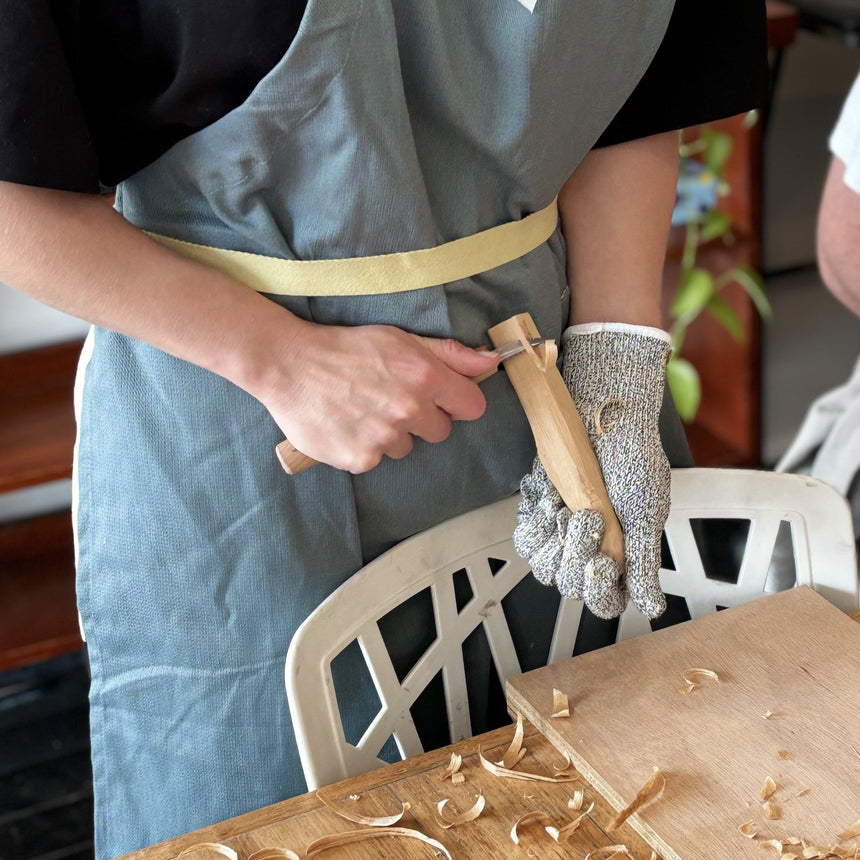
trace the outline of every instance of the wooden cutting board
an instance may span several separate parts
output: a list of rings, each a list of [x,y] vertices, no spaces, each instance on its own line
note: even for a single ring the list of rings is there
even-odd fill
[[[508,703],[533,723],[619,811],[626,806],[658,767],[667,777],[663,796],[629,821],[665,860],[709,860],[779,856],[762,850],[762,840],[800,837],[815,845],[851,847],[860,839],[839,842],[837,836],[860,818],[860,626],[809,588],[796,588],[512,678],[507,685]],[[693,668],[711,669],[720,676],[683,696],[684,671]],[[769,800],[782,818],[767,819],[759,794],[768,775],[778,786]],[[551,719],[554,687],[569,695],[571,717]],[[758,838],[745,838],[737,828],[752,820]]]

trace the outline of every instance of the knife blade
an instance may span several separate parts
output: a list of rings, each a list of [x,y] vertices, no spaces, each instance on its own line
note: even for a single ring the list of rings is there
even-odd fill
[[[520,340],[508,342],[493,350],[498,354],[500,362],[505,360],[527,349],[526,344]],[[528,346],[535,347],[541,345],[546,341],[542,338],[532,338],[528,340]]]

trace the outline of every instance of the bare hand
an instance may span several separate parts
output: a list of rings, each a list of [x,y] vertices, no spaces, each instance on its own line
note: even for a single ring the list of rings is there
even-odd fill
[[[341,327],[303,323],[276,366],[278,372],[267,374],[267,390],[259,397],[294,446],[310,457],[356,474],[373,469],[385,455],[398,460],[412,451],[415,435],[429,442],[441,442],[450,435],[452,420],[476,420],[486,409],[485,397],[471,377],[493,370],[498,360],[496,354],[479,352],[453,340],[421,337],[390,326]]]

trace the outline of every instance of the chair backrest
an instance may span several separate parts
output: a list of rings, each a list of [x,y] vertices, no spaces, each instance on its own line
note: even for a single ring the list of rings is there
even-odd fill
[[[529,571],[528,564],[514,552],[511,535],[516,522],[518,495],[454,518],[404,541],[356,573],[319,606],[298,629],[290,645],[286,665],[287,693],[304,773],[310,789],[370,770],[385,763],[377,755],[392,735],[403,758],[423,751],[409,708],[441,670],[452,742],[472,735],[462,644],[478,626],[483,626],[501,682],[521,671],[501,601]],[[665,533],[675,570],[661,569],[663,591],[685,600],[692,618],[762,596],[764,592],[796,584],[809,585],[845,611],[858,607],[857,564],[851,515],[845,500],[827,484],[807,477],[749,470],[691,469],[673,471],[672,506]],[[377,624],[387,613],[427,588],[432,595],[437,637],[403,680],[398,679]],[[336,656],[357,640],[382,706],[356,745],[345,739],[331,667]],[[697,520],[749,520],[746,544],[737,577],[708,577],[697,540]],[[562,599],[547,662],[571,657],[582,615],[582,602]],[[780,583],[771,570],[771,557],[783,522],[790,526],[795,580]],[[649,620],[631,606],[619,620],[618,640],[651,631]],[[461,609],[457,605],[453,577],[464,569],[473,595]]]

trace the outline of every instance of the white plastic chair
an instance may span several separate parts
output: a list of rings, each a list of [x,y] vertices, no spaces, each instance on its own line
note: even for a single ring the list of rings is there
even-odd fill
[[[530,570],[515,552],[510,538],[516,521],[518,495],[447,521],[403,542],[356,573],[319,606],[298,629],[290,645],[286,665],[287,694],[305,776],[310,790],[384,765],[377,755],[392,735],[403,758],[424,752],[409,709],[424,689],[442,671],[451,742],[472,736],[462,645],[476,627],[483,625],[501,683],[521,671],[501,601]],[[677,571],[661,569],[661,585],[667,594],[685,598],[692,618],[751,600],[774,588],[768,569],[781,522],[790,523],[797,585],[810,585],[844,611],[858,608],[857,566],[852,520],[846,501],[827,484],[807,477],[766,472],[699,468],[673,471],[672,508],[665,532]],[[401,683],[393,669],[377,621],[394,608],[428,587],[431,591],[438,636]],[[331,660],[357,639],[383,706],[356,745],[346,742],[332,677]],[[750,519],[748,539],[736,583],[707,578],[690,520],[701,519]],[[582,613],[582,602],[562,599],[547,662],[571,657]],[[649,620],[631,606],[619,620],[618,640],[651,631]],[[455,604],[454,573],[466,569],[473,596],[459,612]],[[488,559],[502,560],[504,565],[494,575]]]

